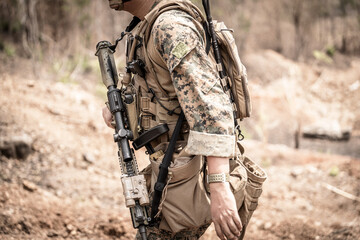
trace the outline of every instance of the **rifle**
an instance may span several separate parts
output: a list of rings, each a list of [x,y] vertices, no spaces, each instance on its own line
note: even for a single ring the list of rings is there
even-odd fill
[[[108,88],[107,95],[110,111],[114,117],[116,125],[115,129],[114,140],[118,146],[118,158],[122,174],[121,178],[126,205],[130,210],[133,226],[134,228],[138,228],[142,239],[146,240],[146,226],[149,225],[150,219],[148,212],[149,198],[146,186],[144,175],[140,174],[133,149],[130,148],[129,141],[133,139],[133,134],[129,127],[126,106],[123,101],[123,92],[119,89],[117,89],[118,77],[115,62],[113,55],[115,51],[115,47],[109,41],[100,41],[96,47],[96,56],[98,57],[101,70],[102,78],[104,85]]]

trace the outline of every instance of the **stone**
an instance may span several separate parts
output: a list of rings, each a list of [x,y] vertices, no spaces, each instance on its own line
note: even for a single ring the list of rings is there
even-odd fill
[[[0,140],[0,154],[3,155],[8,158],[13,158],[18,159],[25,160],[32,151],[32,146],[33,140],[30,136],[26,135],[18,135],[20,136],[5,137],[1,137]]]
[[[29,181],[25,180],[23,180],[23,188],[28,191],[33,192],[37,190],[38,188],[35,184]]]
[[[351,135],[351,128],[341,126],[339,122],[335,120],[322,119],[310,125],[306,126],[304,126],[302,131],[302,135],[304,138],[321,139],[326,139],[336,141],[347,141],[350,139]]]
[[[93,164],[95,162],[95,158],[92,154],[88,153],[84,153],[83,156],[82,155],[84,161],[90,164]]]

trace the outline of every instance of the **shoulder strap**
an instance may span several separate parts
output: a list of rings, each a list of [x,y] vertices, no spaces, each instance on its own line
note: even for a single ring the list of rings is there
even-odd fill
[[[153,223],[156,222],[156,217],[159,209],[160,199],[161,201],[163,191],[166,184],[166,180],[168,175],[168,167],[169,167],[172,160],[173,154],[178,136],[179,136],[183,121],[184,121],[185,117],[184,113],[182,110],[177,121],[175,128],[168,146],[164,157],[159,167],[159,172],[156,183],[155,182],[154,189],[153,200],[151,210],[151,220]]]

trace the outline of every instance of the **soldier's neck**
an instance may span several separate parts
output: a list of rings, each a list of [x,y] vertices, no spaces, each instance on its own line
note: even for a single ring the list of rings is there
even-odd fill
[[[128,1],[126,5],[125,3],[125,7],[124,9],[133,15],[143,20],[145,16],[151,9],[155,2],[155,0],[133,0],[129,2]]]

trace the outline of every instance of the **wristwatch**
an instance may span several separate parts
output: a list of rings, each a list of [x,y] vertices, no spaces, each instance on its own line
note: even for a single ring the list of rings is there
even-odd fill
[[[217,174],[208,174],[207,177],[207,183],[218,183],[220,182],[224,183],[225,182],[229,182],[229,177],[230,177],[228,173],[221,173]]]

